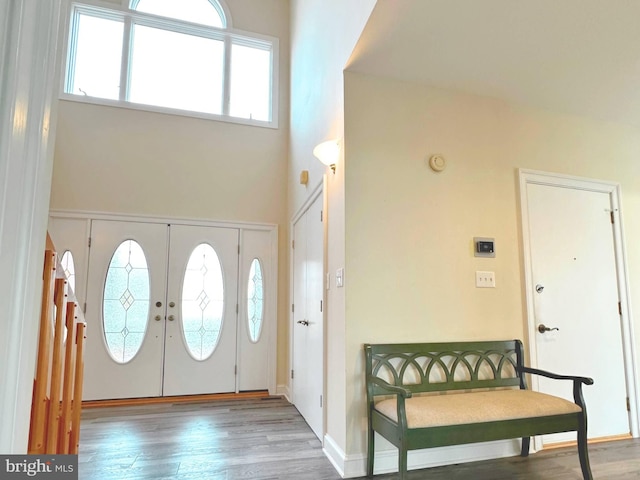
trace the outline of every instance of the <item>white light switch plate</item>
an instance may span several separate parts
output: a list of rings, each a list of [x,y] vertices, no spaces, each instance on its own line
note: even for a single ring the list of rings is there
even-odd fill
[[[341,268],[336,270],[336,287],[343,287],[344,283],[344,268]]]
[[[491,271],[476,271],[476,288],[495,288],[495,272]]]

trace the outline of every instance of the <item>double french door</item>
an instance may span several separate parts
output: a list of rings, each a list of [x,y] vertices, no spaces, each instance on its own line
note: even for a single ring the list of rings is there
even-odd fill
[[[88,257],[85,317],[88,322],[83,399],[88,400],[199,394],[271,389],[275,379],[273,326],[275,322],[274,231],[267,230],[103,220],[91,220],[91,246]]]

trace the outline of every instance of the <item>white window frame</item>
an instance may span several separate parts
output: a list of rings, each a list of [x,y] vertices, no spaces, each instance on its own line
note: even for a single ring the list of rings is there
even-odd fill
[[[144,13],[137,12],[128,8],[128,1],[124,0],[125,6],[120,6],[96,1],[86,2],[72,2],[65,25],[67,50],[64,56],[65,62],[61,72],[60,92],[59,96],[61,100],[177,115],[278,129],[279,83],[279,40],[275,37],[230,28],[231,19],[224,5],[220,5],[225,15],[220,15],[227,24],[227,29],[195,24]],[[116,100],[66,93],[70,80],[68,73],[74,58],[75,44],[77,40],[72,33],[77,29],[72,28],[72,24],[77,21],[76,12],[124,22],[123,53],[121,57],[121,85],[128,85],[130,71],[129,67],[131,48],[130,35],[133,24],[159,28],[178,33],[189,34],[224,41],[225,49],[224,60],[222,114],[216,114],[143,104],[134,103],[125,99],[129,88],[120,88],[120,98]],[[267,121],[229,116],[230,95],[231,44],[237,44],[270,50],[272,57],[270,75],[271,79],[270,106],[271,120]]]

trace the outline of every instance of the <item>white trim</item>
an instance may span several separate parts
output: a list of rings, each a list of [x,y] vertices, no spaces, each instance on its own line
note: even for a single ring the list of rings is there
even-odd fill
[[[201,219],[203,218],[177,217],[169,217],[153,215],[101,212],[97,211],[90,211],[55,209],[49,211],[49,216],[53,217],[102,220],[123,221],[151,223],[165,223],[181,225],[200,226],[207,226],[225,228],[264,230],[271,230],[278,227],[277,224],[253,222],[247,222]]]
[[[47,218],[53,161],[53,141],[55,137],[58,68],[57,53],[61,1],[12,0],[0,6],[0,61],[2,65],[0,84],[0,272],[0,289],[3,293],[3,313],[0,317],[0,363],[3,373],[0,377],[0,452],[7,454],[25,454],[27,448],[37,346],[42,285],[42,262],[45,245]]]
[[[438,466],[479,461],[516,456],[520,454],[520,443],[519,439],[488,442],[408,451],[408,470],[429,468]],[[366,473],[366,454],[347,455],[327,433],[324,438],[324,447],[323,451],[338,473],[343,478],[365,477]],[[387,448],[375,452],[374,475],[396,472],[398,471],[398,452],[396,448]],[[382,437],[376,434],[376,441],[383,441]]]
[[[639,437],[640,431],[638,413],[640,406],[638,402],[640,397],[638,389],[633,327],[629,285],[629,276],[621,207],[621,187],[619,183],[574,176],[523,169],[519,169],[520,206],[522,222],[521,228],[522,234],[527,317],[528,347],[531,365],[536,367],[538,363],[535,340],[536,336],[534,308],[531,292],[533,291],[532,266],[530,254],[527,188],[527,184],[535,184],[584,190],[609,194],[613,210],[617,213],[616,221],[613,225],[614,244],[619,296],[622,309],[622,334],[627,392],[630,404],[630,428],[633,437]],[[533,444],[538,450],[542,446],[540,438],[535,437]],[[539,390],[538,382],[535,376],[532,380],[532,389]]]
[[[289,387],[287,384],[278,384],[276,388],[276,395],[278,395],[282,396],[290,403],[292,403],[290,396],[290,392]]]

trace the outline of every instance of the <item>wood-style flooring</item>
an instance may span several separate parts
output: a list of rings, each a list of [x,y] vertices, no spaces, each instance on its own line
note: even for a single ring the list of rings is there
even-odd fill
[[[323,453],[320,443],[294,407],[283,399],[271,397],[263,399],[239,400],[219,400],[200,403],[182,403],[85,409],[82,416],[79,458],[79,480],[241,480],[245,479],[282,480],[339,480],[339,476]],[[581,479],[576,449],[576,447],[539,452],[527,458],[516,457],[410,471],[409,480],[568,480]],[[589,446],[594,479],[607,480],[640,479],[640,440],[623,440]],[[397,474],[377,475],[375,480],[390,480],[399,478]]]

